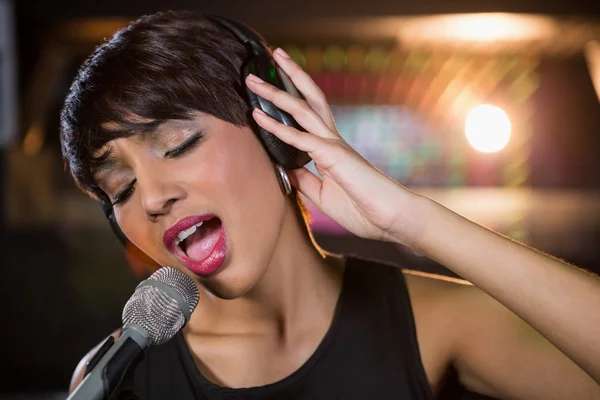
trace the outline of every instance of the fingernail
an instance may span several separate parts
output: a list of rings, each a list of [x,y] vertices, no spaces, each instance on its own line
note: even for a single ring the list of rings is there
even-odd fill
[[[290,59],[290,56],[281,48],[277,48],[276,51],[278,54],[285,58]]]
[[[259,83],[264,83],[264,81],[255,75],[253,74],[249,74],[247,77],[247,79],[255,83],[261,84]]]
[[[266,116],[266,113],[260,109],[256,108],[254,108],[254,110],[257,114],[261,115]]]

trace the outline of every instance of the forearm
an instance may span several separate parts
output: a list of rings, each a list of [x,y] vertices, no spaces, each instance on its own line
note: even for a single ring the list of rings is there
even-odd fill
[[[397,241],[405,244],[443,265],[480,288],[519,316],[542,334],[596,380],[600,383],[600,298],[600,279],[579,269],[529,248],[488,230],[466,219],[431,200],[415,196],[413,208],[419,210],[422,218],[416,228],[407,227],[405,231],[419,233],[409,238],[400,236]]]

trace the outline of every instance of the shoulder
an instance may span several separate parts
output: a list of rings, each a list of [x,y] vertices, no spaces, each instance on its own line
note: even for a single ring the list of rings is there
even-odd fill
[[[350,267],[349,286],[359,286],[365,290],[370,291],[397,293],[406,292],[410,308],[411,308],[418,336],[420,342],[436,340],[450,343],[454,333],[459,336],[459,328],[458,319],[467,319],[469,312],[465,313],[470,307],[474,307],[479,298],[488,297],[482,291],[465,280],[408,269],[399,264],[371,259],[352,257],[349,263]]]
[[[435,274],[426,273],[407,269],[402,269],[403,275],[405,279],[414,318],[417,341],[422,363],[433,391],[438,392],[456,355],[460,339],[460,319],[465,310],[462,305],[469,296],[478,289],[466,281]]]
[[[351,273],[356,279],[369,284],[371,280],[383,281],[391,286],[395,286],[404,282],[409,292],[411,302],[419,305],[423,302],[432,303],[443,297],[447,300],[450,297],[455,297],[460,293],[464,293],[472,290],[474,286],[465,280],[404,268],[403,265],[388,261],[384,261],[371,258],[364,258],[352,256],[348,258],[347,266],[351,266]]]
[[[120,337],[121,330],[117,329],[105,338],[97,345],[93,348],[81,359],[76,367],[71,380],[69,388],[69,394],[78,386],[85,376],[87,367],[89,363],[93,358],[96,354],[104,342],[111,336],[116,340]]]
[[[508,313],[507,309],[482,290],[468,282],[464,280],[439,275],[404,269],[403,272],[416,318],[433,320],[437,326],[447,325],[444,336],[453,333],[462,336],[468,326],[481,322],[485,315],[499,316]]]
[[[467,322],[472,319],[475,314],[479,313],[479,308],[489,309],[495,301],[481,290],[465,280],[411,270],[403,269],[403,273],[412,306],[416,324],[421,327],[422,333],[428,335],[443,335],[444,340],[451,340],[455,337],[461,335],[461,331]]]

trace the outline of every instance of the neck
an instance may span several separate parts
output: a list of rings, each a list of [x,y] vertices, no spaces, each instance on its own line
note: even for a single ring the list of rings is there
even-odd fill
[[[207,292],[202,295],[204,299],[198,306],[200,312],[195,312],[186,328],[187,332],[221,334],[268,334],[274,332],[282,339],[290,338],[292,328],[307,327],[329,321],[338,299],[341,288],[344,265],[344,258],[328,253],[318,247],[310,238],[293,213],[287,213],[286,219],[283,224],[281,234],[267,270],[257,284],[243,296],[232,300],[223,300]]]

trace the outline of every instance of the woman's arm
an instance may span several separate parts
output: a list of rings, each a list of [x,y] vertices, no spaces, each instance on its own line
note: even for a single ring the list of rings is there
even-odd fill
[[[557,400],[570,399],[587,400],[600,399],[600,386],[584,371],[563,353],[528,324],[482,290],[472,285],[458,284],[443,277],[436,277],[418,272],[404,270],[414,315],[421,358],[433,390],[440,389],[440,377],[444,370],[439,368],[452,363],[458,374],[459,381],[469,390],[499,399],[527,400],[532,399]]]
[[[394,230],[398,233],[395,241],[406,245],[438,262],[472,283],[512,311],[538,331],[600,384],[600,281],[598,277],[490,231],[470,221],[427,198],[400,194],[403,203],[399,203],[397,222],[411,220],[402,216],[408,209],[422,218],[412,220],[417,226]]]
[[[246,80],[249,89],[289,113],[305,128],[305,132],[283,125],[256,109],[252,116],[259,125],[285,142],[310,154],[320,175],[317,176],[304,167],[289,172],[292,184],[324,213],[354,234],[365,238],[394,241],[407,245],[444,265],[472,283],[520,317],[537,330],[600,384],[600,281],[597,277],[496,234],[468,220],[432,201],[409,191],[378,170],[347,144],[337,130],[324,95],[311,78],[280,49],[274,52],[276,61],[289,76],[305,98],[301,100],[270,85],[251,75]]]

